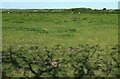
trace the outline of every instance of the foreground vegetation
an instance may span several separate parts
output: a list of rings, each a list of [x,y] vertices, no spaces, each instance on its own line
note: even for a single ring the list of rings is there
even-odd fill
[[[84,77],[120,77],[119,71],[118,68],[120,67],[120,63],[118,60],[118,53],[119,55],[118,48],[118,15],[116,14],[80,14],[76,12],[77,13],[49,13],[51,12],[45,13],[34,13],[25,12],[21,13],[17,12],[13,13],[3,13],[2,16],[2,31],[3,36],[2,41],[3,45],[1,46],[3,47],[2,51],[3,57],[2,55],[3,65],[3,76],[6,77],[79,77],[83,78]]]
[[[119,71],[118,68],[120,67],[120,63],[118,59],[118,45],[110,46],[110,48],[108,49],[103,49],[98,45],[92,45],[86,44],[88,45],[80,45],[77,47],[76,48],[70,47],[66,49],[62,48],[62,46],[58,45],[51,49],[49,49],[46,47],[43,49],[42,49],[38,46],[28,46],[30,45],[15,47],[10,46],[8,50],[2,52],[3,54],[3,76],[8,77],[48,77],[81,77],[79,78],[88,77],[120,77]]]

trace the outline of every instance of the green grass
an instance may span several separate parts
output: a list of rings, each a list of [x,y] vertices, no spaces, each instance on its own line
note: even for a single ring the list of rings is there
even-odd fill
[[[102,45],[108,44],[112,44],[117,43],[118,35],[118,18],[117,14],[78,14],[52,13],[28,14],[24,13],[20,14],[3,14],[3,47],[6,46],[4,47],[11,45],[11,44],[13,45],[32,44],[39,44],[43,46],[47,46],[50,47],[55,45],[60,44],[66,47],[71,46],[76,46],[80,44],[84,44],[89,43],[93,44],[94,43],[98,43]]]
[[[7,14],[3,13],[2,18],[2,37],[3,52],[2,50],[3,56],[3,75],[9,77],[25,77],[25,74],[30,77],[38,76],[47,77],[66,76],[73,77],[77,76],[78,77],[94,77],[92,76],[101,77],[119,77],[119,72],[117,69],[119,66],[119,62],[117,59],[118,54],[117,50],[118,42],[118,15],[116,14],[85,14],[57,13],[24,13],[20,14],[14,13]],[[55,62],[55,61],[59,62],[60,66],[56,68],[50,64],[52,63],[50,62]],[[31,72],[29,65],[29,63],[33,63],[32,67],[35,72],[37,72],[37,75]],[[40,69],[41,73],[39,75],[39,71]],[[44,72],[42,74],[42,71],[46,71]]]

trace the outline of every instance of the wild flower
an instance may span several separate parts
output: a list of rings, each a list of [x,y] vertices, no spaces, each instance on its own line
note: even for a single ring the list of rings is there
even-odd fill
[[[55,68],[59,66],[59,63],[55,61],[52,61],[51,64],[51,66]]]

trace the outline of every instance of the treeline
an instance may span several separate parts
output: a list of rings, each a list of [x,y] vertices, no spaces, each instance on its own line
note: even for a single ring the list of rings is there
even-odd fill
[[[102,10],[87,8],[74,8],[70,9],[2,9],[2,13],[80,13],[78,14],[85,13],[98,13],[111,14],[119,14],[120,9],[119,11],[119,9],[109,9],[103,8]]]

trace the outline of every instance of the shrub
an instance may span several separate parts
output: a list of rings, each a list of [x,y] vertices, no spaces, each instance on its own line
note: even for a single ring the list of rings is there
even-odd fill
[[[24,76],[27,77],[78,77],[82,78],[87,77],[118,77],[120,76],[118,68],[120,67],[120,63],[117,58],[118,56],[118,45],[111,46],[111,48],[107,49],[103,49],[98,45],[93,45],[87,44],[85,45],[79,45],[78,47],[74,47],[64,48],[62,46],[58,45],[50,49],[49,50],[46,46],[44,49],[39,47],[40,46],[20,46],[16,48],[11,46],[6,50],[2,51],[3,55],[2,59],[3,61],[3,76],[7,77],[11,77],[12,76],[17,77],[18,75],[24,77]],[[23,73],[20,75],[18,74]],[[20,72],[17,72],[18,71]],[[97,73],[98,72],[100,73]]]

